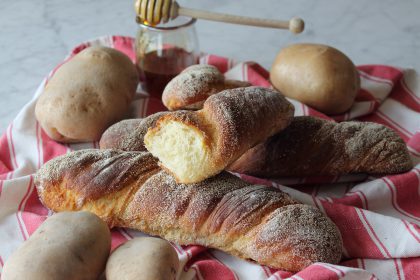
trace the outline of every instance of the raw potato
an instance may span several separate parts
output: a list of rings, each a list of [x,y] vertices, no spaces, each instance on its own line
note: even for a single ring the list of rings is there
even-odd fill
[[[35,110],[36,118],[49,137],[57,141],[67,143],[92,141],[99,140],[102,133],[112,124],[122,119],[127,115],[130,104],[135,94],[138,82],[138,73],[134,65],[126,55],[112,48],[100,47],[89,47],[75,56],[68,62],[62,65],[55,73],[38,99]]]
[[[145,237],[141,238],[136,238],[126,242],[114,251],[109,258],[106,267],[106,280],[113,280],[121,279],[128,280],[147,280],[151,279],[156,280],[165,280],[176,279],[179,266],[179,262],[178,255],[170,244],[170,243],[162,239],[149,237]]]
[[[96,280],[103,271],[109,254],[111,243],[111,237],[110,232],[105,222],[95,215],[89,212],[61,212],[50,217],[40,226],[20,248],[9,257],[3,269],[2,276],[2,280],[28,279],[33,280],[49,280],[92,279]]]
[[[339,114],[348,110],[352,105],[360,87],[360,80],[357,69],[349,58],[344,54],[338,50],[329,46],[317,44],[295,44],[282,49],[277,56],[270,71],[270,80],[274,87],[288,97],[298,100],[307,105],[327,114]]]

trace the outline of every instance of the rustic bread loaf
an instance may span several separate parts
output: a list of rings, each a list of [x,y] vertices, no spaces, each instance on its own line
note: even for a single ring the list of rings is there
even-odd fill
[[[412,168],[412,163],[405,143],[392,129],[376,123],[351,121],[338,123],[308,116],[295,117],[292,123],[283,131],[271,137],[264,142],[249,150],[228,168],[232,171],[260,177],[272,178],[290,176],[327,175],[336,175],[354,173],[385,174],[406,172]]]
[[[156,157],[160,160],[160,164],[176,178],[177,182],[184,183],[194,183],[199,182],[220,172],[250,148],[287,127],[293,118],[294,108],[281,94],[276,91],[260,87],[244,87],[223,91],[210,97],[206,100],[202,109],[198,111],[175,111],[165,115],[158,120],[155,125],[150,128],[144,138],[146,148]]]
[[[200,109],[207,98],[212,95],[226,89],[251,86],[250,82],[234,80],[226,80],[224,76],[215,66],[209,65],[193,65],[184,70],[167,84],[163,92],[162,97],[163,104],[170,110],[193,109]]]
[[[407,148],[404,142],[395,132],[383,125],[365,122],[347,122],[337,123],[308,116],[296,117],[286,129],[247,151],[236,161],[226,168],[231,171],[266,178],[311,176],[312,175],[340,175],[353,173],[386,174],[399,173],[409,171],[413,165]],[[132,141],[134,130],[123,128],[125,123],[121,122],[119,131],[112,136],[119,141],[105,147],[129,151],[144,150],[143,135],[136,138],[136,142]],[[139,120],[137,130],[145,131],[151,126]],[[134,142],[129,146],[123,144]]]
[[[161,117],[169,112],[159,112],[144,118],[123,120],[113,125],[106,130],[102,135],[99,144],[101,149],[120,149],[126,151],[147,151],[144,145],[144,137],[150,127],[155,125],[156,121]]]
[[[334,223],[316,208],[302,204],[276,188],[249,184],[230,174],[225,172],[199,183],[188,185],[176,183],[175,179],[159,167],[156,160],[147,152],[126,152],[114,150],[81,150],[58,157],[46,163],[36,174],[35,183],[40,198],[45,206],[56,212],[83,210],[91,211],[107,222],[110,227],[118,226],[136,229],[149,234],[159,236],[182,245],[195,244],[219,249],[236,256],[275,268],[293,271],[298,271],[316,262],[336,263],[341,259],[342,243],[340,234]]]

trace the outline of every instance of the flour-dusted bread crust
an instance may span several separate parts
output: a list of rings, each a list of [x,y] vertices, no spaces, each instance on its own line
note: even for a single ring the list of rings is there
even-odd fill
[[[225,80],[224,76],[215,66],[209,65],[194,65],[183,70],[180,74],[170,81],[163,91],[162,98],[163,103],[169,110],[194,109],[201,109],[205,100],[210,96],[226,89],[251,86],[251,84],[245,81],[231,80]]]
[[[279,92],[261,87],[244,87],[223,91],[210,97],[206,100],[202,109],[198,111],[178,111],[172,112],[160,118],[148,131],[144,138],[145,146],[155,157],[159,158],[161,165],[181,183],[194,183],[199,182],[220,172],[250,148],[287,127],[293,118],[294,108]]]
[[[38,99],[35,110],[35,115],[41,126],[52,139],[63,143],[94,141],[99,140],[102,134],[109,126],[125,117],[128,113],[129,105],[134,97],[138,82],[138,74],[134,65],[126,55],[114,49],[103,47],[89,47],[78,54],[60,67],[48,82],[43,92]]]
[[[114,150],[80,150],[58,157],[45,164],[36,174],[35,183],[40,198],[45,206],[56,212],[83,210],[91,211],[100,217],[112,227],[116,226],[132,228],[153,235],[159,236],[182,245],[196,244],[219,249],[236,256],[275,268],[293,271],[298,271],[316,262],[338,263],[341,257],[342,243],[340,234],[334,223],[316,208],[302,204],[276,188],[249,184],[226,172],[221,173],[200,183],[188,185],[176,183],[175,179],[157,165],[156,159],[146,152],[126,152]]]
[[[264,142],[251,149],[229,167],[229,170],[254,176],[270,178],[294,176],[294,177],[314,175],[336,175],[353,173],[386,174],[406,172],[412,168],[412,162],[405,143],[392,129],[376,123],[351,121],[338,123],[308,116],[294,118],[293,122],[283,131],[271,137]]]
[[[159,112],[149,116],[145,118],[123,120],[113,125],[106,130],[101,137],[99,144],[101,149],[120,149],[126,151],[147,151],[144,145],[144,137],[150,127],[155,125],[156,121],[161,117],[169,112]]]

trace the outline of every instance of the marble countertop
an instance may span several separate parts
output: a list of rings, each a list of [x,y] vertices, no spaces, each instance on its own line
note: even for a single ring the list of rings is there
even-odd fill
[[[197,21],[197,29],[202,51],[230,57],[239,60],[253,60],[268,68],[279,49],[288,44],[299,42],[317,42],[331,45],[343,51],[357,64],[386,64],[415,69],[420,72],[420,19],[418,15],[420,8],[420,1],[414,0],[399,1],[383,0],[362,1],[292,0],[260,0],[257,6],[254,0],[229,1],[199,0],[178,0],[181,5],[221,12],[277,19],[289,19],[293,16],[300,16],[306,21],[306,30],[300,35],[293,35],[286,31],[240,26],[203,21]],[[0,79],[0,132],[4,132],[7,126],[20,110],[31,98],[42,79],[53,67],[59,63],[74,46],[91,38],[109,34],[134,36],[137,27],[134,21],[133,1],[45,0],[41,1],[19,0],[3,0],[0,4]]]

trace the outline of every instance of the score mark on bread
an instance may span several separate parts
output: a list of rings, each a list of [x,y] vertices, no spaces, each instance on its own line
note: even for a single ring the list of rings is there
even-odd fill
[[[236,256],[276,268],[294,271],[298,271],[315,262],[337,263],[341,259],[342,241],[339,230],[334,223],[317,208],[299,203],[281,190],[272,187],[250,184],[227,172],[223,172],[199,183],[189,185],[177,183],[171,175],[159,168],[155,158],[146,152],[126,152],[115,150],[98,150],[93,149],[76,151],[57,157],[45,164],[35,175],[35,184],[41,200],[45,206],[54,211],[65,211],[88,210],[98,215],[112,227],[116,226],[136,229],[145,233],[159,236],[180,245],[189,245],[194,244],[219,249]]]

